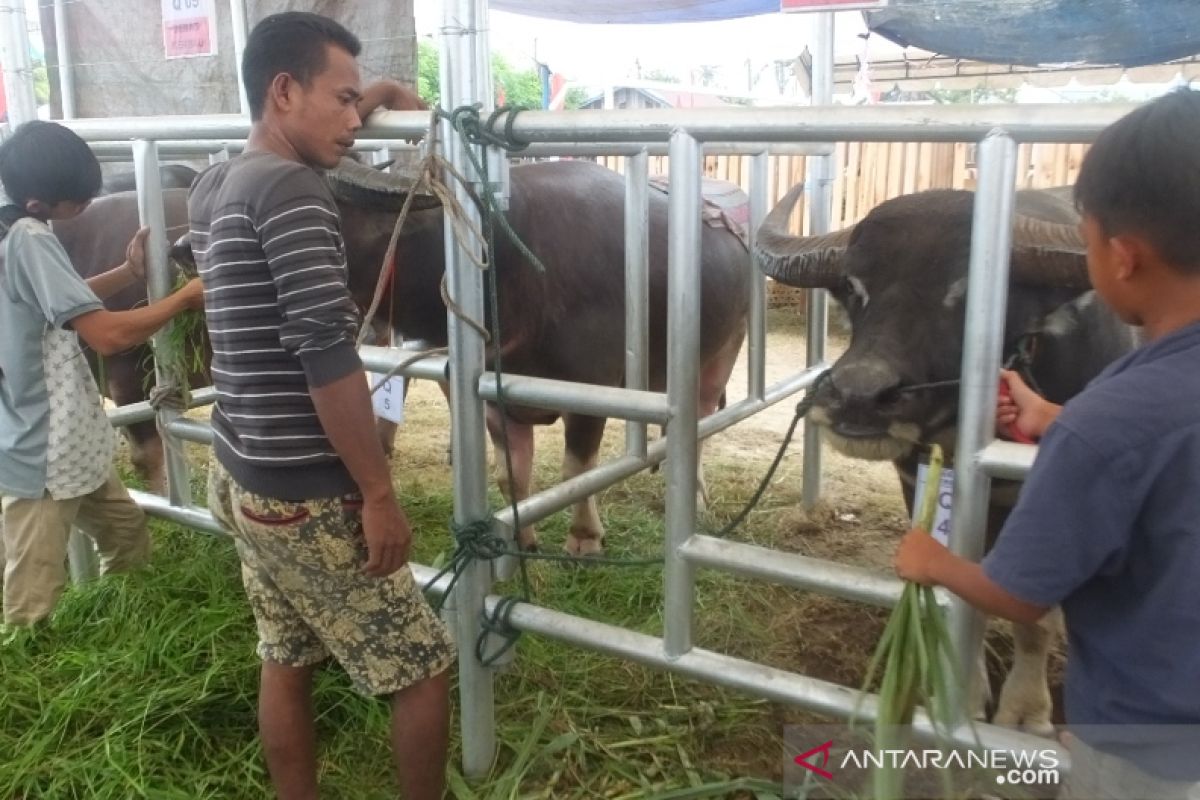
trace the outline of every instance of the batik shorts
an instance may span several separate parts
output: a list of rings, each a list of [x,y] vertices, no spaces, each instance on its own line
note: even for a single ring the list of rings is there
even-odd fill
[[[390,694],[445,671],[454,660],[454,647],[447,630],[427,603],[407,566],[384,578],[372,578],[361,572],[368,556],[362,526],[362,499],[354,495],[297,502],[280,501],[246,491],[214,460],[209,468],[209,509],[234,538],[241,561],[244,587],[256,619],[259,637],[258,654],[266,661],[294,667],[312,666],[332,656],[345,670],[356,688],[365,695]]]

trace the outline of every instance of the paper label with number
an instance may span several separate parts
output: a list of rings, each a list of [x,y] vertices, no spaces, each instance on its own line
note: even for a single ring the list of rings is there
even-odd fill
[[[934,520],[933,529],[930,533],[942,544],[947,545],[950,531],[954,481],[954,474],[952,469],[944,467],[941,474],[941,484],[938,496],[938,505]],[[918,465],[913,516],[913,525],[919,512],[919,506],[924,493],[928,475],[928,465],[923,463]]]
[[[167,59],[217,55],[217,29],[215,0],[161,0],[164,48]]]
[[[405,378],[401,376],[394,376],[388,379],[375,391],[375,387],[383,380],[384,376],[376,373],[368,373],[368,385],[374,390],[372,396],[373,409],[376,416],[398,424],[403,422],[403,409],[405,393]]]

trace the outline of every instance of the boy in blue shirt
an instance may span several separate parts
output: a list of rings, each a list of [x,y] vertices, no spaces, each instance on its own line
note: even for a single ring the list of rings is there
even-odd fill
[[[74,524],[96,541],[104,574],[141,566],[149,555],[149,539],[142,513],[125,490],[112,464],[116,440],[79,342],[80,337],[100,355],[110,355],[142,343],[180,311],[202,307],[202,289],[198,279],[164,300],[128,311],[109,312],[101,299],[144,277],[144,230],[133,238],[124,264],[86,281],[78,275],[48,223],[78,216],[101,189],[100,165],[84,141],[66,127],[35,120],[19,127],[0,147],[0,179],[12,204],[0,208],[0,495],[3,509],[4,625],[29,627],[49,617],[65,584],[66,542]]]
[[[923,532],[912,531],[902,540],[894,561],[899,577],[949,589],[983,612],[1021,622],[1035,622],[1057,604],[1063,608],[1069,648],[1063,694],[1073,768],[1060,796],[1074,798],[1200,798],[1200,600],[1196,595],[1200,568],[1200,146],[1200,93],[1184,90],[1164,96],[1136,110],[1104,130],[1086,156],[1075,189],[1093,288],[1127,324],[1141,326],[1149,343],[1114,363],[1061,409],[1040,398],[1009,373],[1013,402],[1000,407],[997,418],[1043,439],[1016,506],[991,551],[979,565],[958,557]]]

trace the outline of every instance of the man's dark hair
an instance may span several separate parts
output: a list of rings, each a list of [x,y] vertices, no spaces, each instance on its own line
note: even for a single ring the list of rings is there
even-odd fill
[[[22,208],[32,198],[49,205],[64,201],[87,202],[100,193],[102,180],[100,164],[86,143],[71,130],[53,122],[34,120],[20,125],[0,147],[0,179],[11,202]]]
[[[252,119],[257,122],[262,116],[269,86],[278,74],[287,73],[307,88],[311,80],[326,67],[326,46],[331,44],[341,48],[356,58],[361,50],[361,44],[357,37],[336,21],[317,14],[293,11],[275,14],[262,19],[250,33],[243,55],[241,70]]]
[[[1084,158],[1074,190],[1078,210],[1094,218],[1108,236],[1133,233],[1146,239],[1164,261],[1183,272],[1200,274],[1200,93],[1182,88],[1147,103],[1103,130]]]

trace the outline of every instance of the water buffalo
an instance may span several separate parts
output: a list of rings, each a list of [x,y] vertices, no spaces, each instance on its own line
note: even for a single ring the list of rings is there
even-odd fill
[[[624,180],[615,173],[588,161],[558,161],[514,166],[511,171],[511,202],[506,218],[546,269],[540,274],[500,235],[495,258],[505,371],[615,387],[624,382]],[[716,410],[743,340],[748,303],[749,255],[739,238],[727,227],[704,225],[702,234],[701,363],[698,412],[703,416]],[[445,309],[438,293],[443,274],[443,213],[438,207],[414,212],[397,241],[395,278],[392,285],[393,324],[404,336],[440,344],[446,341]],[[395,213],[343,200],[339,202],[348,258],[353,262],[351,288],[360,306],[369,302],[395,221]],[[507,443],[502,438],[498,409],[488,407],[488,426],[496,451],[497,475],[503,490],[521,499],[529,494],[533,452],[533,425],[554,423],[560,413],[530,408],[508,408]],[[664,194],[650,193],[650,389],[666,389],[667,203]],[[565,431],[564,478],[570,478],[595,465],[606,419],[568,413],[562,415]],[[566,549],[575,555],[599,552],[603,531],[593,498],[576,505]],[[513,477],[503,474],[505,447],[513,460]],[[532,529],[520,532],[523,546],[534,542]]]
[[[505,371],[616,387],[624,382],[624,181],[619,175],[591,162],[563,161],[514,166],[511,171],[512,189],[507,219],[546,268],[541,275],[501,236],[495,256]],[[716,410],[743,340],[748,303],[749,253],[729,227],[704,224],[702,235],[702,329],[699,410],[702,416]],[[418,203],[398,239],[390,300],[383,302],[381,313],[402,336],[438,345],[446,343],[446,310],[439,291],[444,271],[442,208]],[[378,189],[373,184],[390,180],[363,166],[351,173],[339,171],[331,177],[341,215],[352,292],[357,303],[365,309],[372,298],[402,197],[390,186]],[[530,408],[508,408],[508,442],[502,439],[499,412],[488,407],[488,428],[496,448],[498,477],[503,490],[521,499],[529,495],[533,452],[532,425],[553,423],[560,413]],[[667,201],[663,194],[650,193],[650,389],[665,390],[667,252],[666,247]],[[571,477],[595,464],[606,419],[563,413],[565,432],[564,476]],[[105,225],[116,241],[126,241],[136,227],[136,198],[113,199],[128,206],[117,225],[103,197],[78,219],[66,241],[83,240]],[[604,528],[591,498],[576,506],[566,549],[575,554],[599,552]],[[109,358],[109,385],[115,399],[122,403],[144,397],[136,357],[118,366]],[[162,455],[152,424],[134,432],[138,465],[159,470]],[[98,247],[90,257],[68,242],[77,267],[89,273],[93,265],[119,262],[118,250]],[[184,191],[166,191],[168,226],[180,223]],[[505,447],[512,457],[514,475],[510,481],[503,471]],[[522,545],[533,545],[533,529],[521,531]]]
[[[191,167],[181,164],[166,164],[160,166],[160,177],[162,189],[171,189],[176,188],[189,189],[192,183],[199,173]],[[126,171],[106,176],[102,183],[102,194],[114,194],[127,191],[132,191],[136,189],[136,180],[134,171]]]
[[[827,288],[846,312],[852,327],[849,347],[817,390],[811,416],[837,450],[856,458],[894,461],[910,510],[920,446],[937,442],[953,460],[958,410],[958,385],[923,386],[959,378],[973,203],[972,192],[939,190],[897,197],[878,206],[854,227],[820,236],[798,237],[787,233],[787,218],[801,191],[798,186],[772,211],[759,231],[757,250],[766,273],[792,286]],[[1078,230],[1078,217],[1065,191],[1018,191],[1005,336],[1006,358],[1024,341],[1033,343],[1028,371],[1048,398],[1060,404],[1081,390],[1103,367],[1136,345],[1135,335],[1089,292],[1084,245]],[[1015,662],[1002,691],[994,718],[997,723],[1048,731],[1052,706],[1046,680],[1046,659],[1051,637],[1043,626],[1014,626]],[[1015,484],[996,483],[989,515],[989,542],[995,537],[1015,499]]]

